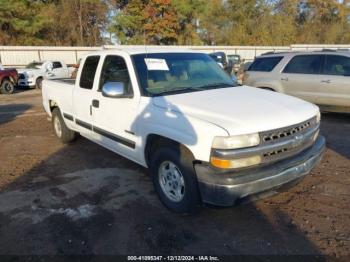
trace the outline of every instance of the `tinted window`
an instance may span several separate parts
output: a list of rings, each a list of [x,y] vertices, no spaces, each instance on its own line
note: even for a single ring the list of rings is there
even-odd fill
[[[291,59],[291,60],[287,65],[283,71],[285,73],[289,73],[308,74],[319,74],[322,66],[324,56],[322,55],[298,55]]]
[[[53,62],[53,69],[62,68],[62,64],[59,62]]]
[[[264,58],[259,58],[255,59],[248,69],[248,71],[253,71],[268,72],[272,71],[275,67],[281,60],[284,57],[266,57]]]
[[[350,58],[348,57],[336,55],[327,55],[324,67],[323,73],[329,75],[343,75],[350,76]]]
[[[81,88],[92,89],[96,71],[100,58],[99,56],[89,56],[85,61],[82,71],[80,79],[80,86]]]
[[[125,60],[121,57],[117,56],[107,56],[105,59],[102,70],[101,74],[101,78],[99,90],[101,90],[103,85],[108,82],[120,82],[124,83],[124,86],[126,90],[126,93],[131,94],[132,90],[131,83],[127,67]]]

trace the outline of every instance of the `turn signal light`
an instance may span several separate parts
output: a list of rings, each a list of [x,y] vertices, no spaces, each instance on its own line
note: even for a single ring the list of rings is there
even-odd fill
[[[229,159],[222,159],[214,157],[211,157],[211,164],[215,167],[223,169],[228,169],[241,168],[256,165],[261,163],[261,157],[257,155],[258,156],[246,157],[248,158],[235,159],[231,160],[233,159],[227,160]]]

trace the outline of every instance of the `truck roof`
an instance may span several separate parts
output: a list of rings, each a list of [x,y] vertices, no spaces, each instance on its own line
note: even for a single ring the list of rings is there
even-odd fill
[[[325,50],[306,51],[294,51],[276,52],[269,52],[259,55],[261,56],[256,56],[260,58],[262,57],[266,57],[285,56],[302,55],[319,54],[326,55],[339,54],[343,55],[350,56],[350,50],[336,49],[338,50],[323,49]]]
[[[165,46],[160,46],[156,48],[152,47],[151,48],[146,46],[142,47],[120,47],[120,49],[117,45],[116,47],[105,49],[101,51],[92,52],[95,54],[112,54],[116,52],[122,52],[126,53],[130,55],[140,54],[151,53],[170,53],[168,52],[175,53],[204,53],[199,51],[187,49],[177,48],[173,48]],[[92,54],[90,53],[91,54],[86,54],[88,55]]]

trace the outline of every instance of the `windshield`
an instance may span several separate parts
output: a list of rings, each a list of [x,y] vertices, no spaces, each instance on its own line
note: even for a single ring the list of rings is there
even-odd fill
[[[28,69],[40,69],[43,63],[37,62],[33,62],[29,64],[25,67]]]
[[[239,63],[240,61],[240,56],[236,55],[228,55],[228,59],[233,63]]]
[[[227,73],[211,58],[207,54],[193,53],[153,53],[149,54],[138,54],[132,56],[141,88],[142,95],[147,96],[157,96],[181,93],[207,90],[217,88],[232,87],[236,85]]]

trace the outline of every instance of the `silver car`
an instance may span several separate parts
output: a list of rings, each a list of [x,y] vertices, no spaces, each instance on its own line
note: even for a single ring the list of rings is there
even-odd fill
[[[267,53],[256,58],[245,73],[243,81],[243,84],[288,94],[319,105],[324,111],[346,112],[350,112],[350,52],[337,50],[322,50],[324,51],[310,52]]]

